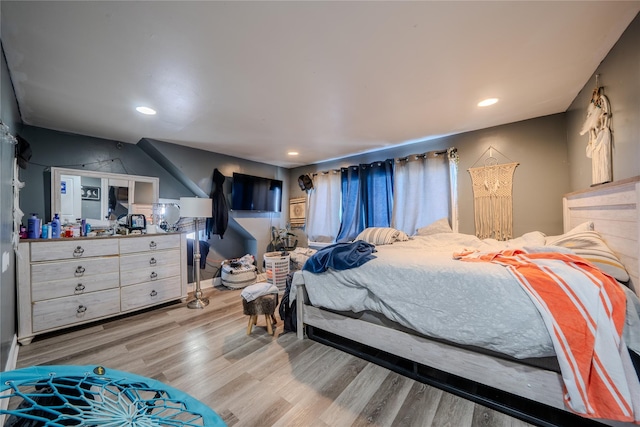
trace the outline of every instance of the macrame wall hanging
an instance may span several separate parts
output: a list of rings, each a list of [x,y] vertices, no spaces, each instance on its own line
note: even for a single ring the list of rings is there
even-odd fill
[[[612,137],[610,128],[611,114],[611,108],[608,98],[603,94],[604,88],[599,86],[599,75],[596,75],[596,87],[593,92],[587,111],[587,116],[582,128],[580,135],[588,134],[589,138],[586,150],[587,157],[592,159],[592,185],[600,184],[612,181],[613,177],[612,172]]]
[[[469,170],[471,176],[474,200],[474,215],[476,235],[480,239],[491,238],[498,240],[506,240],[512,238],[513,232],[513,218],[512,211],[513,199],[512,192],[514,171],[519,163],[515,162],[498,164],[498,159],[493,156],[494,150],[507,158],[501,152],[490,146]],[[484,159],[484,166],[473,168],[488,152],[489,156]]]

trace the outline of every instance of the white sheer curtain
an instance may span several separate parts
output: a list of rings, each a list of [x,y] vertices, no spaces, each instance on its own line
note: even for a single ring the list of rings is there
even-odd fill
[[[334,242],[340,229],[341,193],[341,185],[340,174],[336,171],[332,171],[319,174],[314,177],[314,187],[309,193],[308,204],[308,216],[306,229],[306,233],[309,241],[322,242]]]
[[[444,217],[448,218],[453,229],[457,232],[457,151],[451,149],[445,153],[422,155],[398,160],[395,166],[394,177],[394,197],[392,226],[410,235],[414,235],[417,229]]]

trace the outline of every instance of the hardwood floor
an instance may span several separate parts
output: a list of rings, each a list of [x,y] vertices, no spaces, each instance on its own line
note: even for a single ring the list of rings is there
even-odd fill
[[[186,392],[211,407],[231,426],[465,426],[521,427],[529,424],[403,376],[336,349],[307,339],[298,341],[294,333],[282,334],[282,323],[280,319],[274,336],[268,335],[262,316],[251,335],[246,335],[248,318],[242,311],[240,290],[223,290],[215,288],[204,290],[212,303],[203,310],[188,309],[185,304],[175,304],[54,335],[36,337],[32,343],[19,349],[18,368],[36,365],[99,365],[156,379]]]

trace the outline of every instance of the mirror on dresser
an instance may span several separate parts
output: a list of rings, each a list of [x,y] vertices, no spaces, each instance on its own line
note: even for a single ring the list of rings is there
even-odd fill
[[[59,213],[62,223],[66,220],[73,222],[78,218],[86,218],[94,223],[107,222],[129,213],[151,213],[151,204],[159,202],[159,178],[151,177],[52,167],[51,172],[51,214]]]

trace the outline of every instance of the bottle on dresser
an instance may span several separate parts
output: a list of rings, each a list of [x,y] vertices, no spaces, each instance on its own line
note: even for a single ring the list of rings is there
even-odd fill
[[[57,238],[61,237],[60,233],[61,229],[61,225],[59,215],[58,213],[55,213],[53,220],[52,218],[51,227],[51,237],[53,238]]]
[[[50,225],[43,222],[41,228],[42,229],[40,237],[44,239],[50,238],[49,234],[50,232]]]
[[[40,220],[34,212],[28,220],[27,229],[27,237],[30,239],[36,239],[40,237],[41,231]]]

